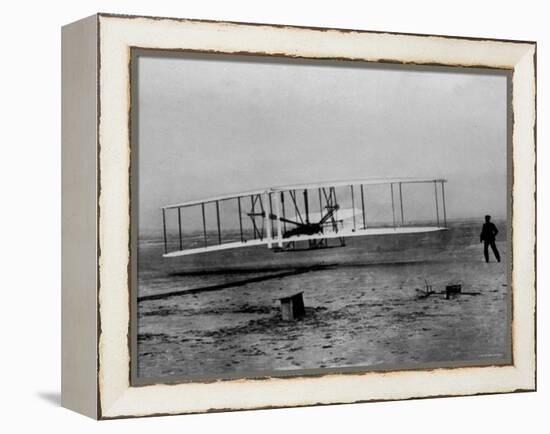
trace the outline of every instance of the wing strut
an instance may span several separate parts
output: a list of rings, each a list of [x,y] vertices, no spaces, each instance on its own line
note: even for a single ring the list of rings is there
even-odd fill
[[[164,246],[165,254],[168,253],[167,244],[166,225],[166,213],[164,207],[162,210],[163,228],[164,242]]]
[[[205,216],[205,205],[203,202],[201,205],[202,216],[203,230],[204,244],[205,249],[208,245],[207,240],[206,221]]]
[[[279,195],[275,194],[275,210],[277,218],[276,220],[277,232],[277,241],[278,247],[282,247],[283,246],[282,239],[282,231],[280,213],[280,200]]]
[[[446,209],[445,196],[445,192],[444,181],[441,181],[442,196],[443,208],[444,225],[445,227],[447,226]]]
[[[303,194],[304,200],[305,212],[306,224],[308,224],[310,223],[309,216],[309,208],[308,197],[308,193],[307,189],[304,189]]]
[[[435,202],[436,213],[437,225],[438,226],[440,225],[439,210],[438,200],[437,181],[434,181]]]
[[[221,229],[220,218],[219,205],[219,201],[215,201],[216,207],[217,221],[218,239],[220,245],[222,244],[221,237]]]
[[[282,213],[282,217],[285,218],[285,208],[284,193],[282,190],[280,194],[281,195],[281,199]],[[283,219],[283,231],[286,232],[286,223]]]
[[[265,223],[261,228],[261,232],[258,228],[256,224],[256,216],[260,216],[265,219],[265,212],[260,193],[255,195],[250,195],[251,207],[251,212],[247,214],[251,219],[253,227],[253,231],[254,241],[257,237],[261,240],[263,240],[264,229]],[[255,209],[256,203],[258,201],[260,206],[261,212],[257,213]]]
[[[365,206],[364,199],[364,188],[362,183],[360,186],[361,195],[362,209],[363,226],[363,230],[367,228],[366,223]]]
[[[353,230],[356,231],[356,218],[355,207],[354,190],[354,186],[352,185],[350,185],[351,191],[351,195],[353,214]]]
[[[403,183],[399,182],[399,189],[400,203],[401,221],[401,225],[404,225],[404,212],[403,203],[402,188],[402,184]]]
[[[241,200],[241,196],[237,197],[238,205],[239,222],[240,232],[240,236],[241,242],[244,242],[243,231],[242,219]]]
[[[182,230],[181,223],[181,208],[179,207],[177,208],[178,212],[178,228],[179,240],[179,244],[180,250],[183,250]]]
[[[391,194],[392,210],[393,226],[395,229],[396,225],[395,210],[394,198],[394,194],[393,183],[390,183]]]
[[[267,234],[267,244],[268,248],[272,248],[272,220],[269,218],[264,218],[266,232]],[[269,198],[268,200],[269,193],[264,193],[264,199],[267,207]]]
[[[298,217],[303,224],[303,219],[299,210],[299,208],[296,201],[296,192],[293,190],[289,190],[289,193],[294,205],[295,213],[295,221],[296,219],[297,221]]]

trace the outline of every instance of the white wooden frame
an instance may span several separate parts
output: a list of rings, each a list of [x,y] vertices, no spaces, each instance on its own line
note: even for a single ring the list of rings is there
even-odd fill
[[[63,301],[63,367],[62,402],[64,406],[98,419],[151,415],[386,400],[535,390],[536,386],[535,295],[535,198],[536,43],[528,42],[261,25],[99,14],[63,27]],[[130,156],[129,127],[131,47],[229,53],[248,53],[324,59],[348,59],[382,62],[499,68],[513,70],[513,164],[512,209],[513,365],[499,366],[319,375],[288,379],[272,378],[132,386],[130,380],[129,322],[130,318],[129,266],[130,214]]]

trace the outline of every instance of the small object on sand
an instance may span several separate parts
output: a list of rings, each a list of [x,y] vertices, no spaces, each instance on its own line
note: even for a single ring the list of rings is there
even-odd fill
[[[288,296],[280,298],[282,319],[286,321],[291,320],[295,320],[301,318],[305,316],[305,309],[303,299],[303,292],[298,292],[298,293]]]
[[[447,284],[445,293],[446,295],[446,299],[448,299],[453,295],[459,294],[463,291],[462,290],[461,284],[456,284],[454,285],[448,285]]]
[[[428,297],[433,294],[435,294],[435,291],[431,290],[431,285],[430,288],[425,291],[421,289],[417,288],[415,288],[418,294],[417,296],[419,299],[423,299]]]
[[[424,278],[425,284],[425,290],[423,290],[416,288],[414,289],[419,293],[418,298],[421,299],[426,298],[435,293],[436,292],[432,290],[432,285],[428,284],[428,283]]]

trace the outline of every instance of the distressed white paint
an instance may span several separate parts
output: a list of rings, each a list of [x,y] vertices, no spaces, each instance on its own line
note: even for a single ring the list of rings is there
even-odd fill
[[[332,31],[140,18],[101,17],[100,21],[100,49],[101,55],[100,88],[101,107],[100,122],[100,246],[99,271],[101,286],[99,290],[101,329],[99,352],[99,385],[103,417],[134,416],[163,413],[202,412],[212,409],[253,408],[268,406],[286,406],[445,395],[461,395],[535,388],[534,325],[535,289],[534,282],[534,221],[535,161],[533,128],[535,117],[534,44],[386,34]],[[129,205],[128,171],[130,158],[128,132],[129,84],[129,55],[131,46],[168,49],[213,50],[226,52],[281,53],[297,56],[324,58],[342,57],[372,61],[385,60],[405,62],[514,68],[514,192],[513,284],[514,288],[513,322],[513,366],[410,371],[305,377],[293,379],[241,380],[133,387],[129,383],[129,353],[127,343],[129,312],[128,269],[129,255],[128,245]]]

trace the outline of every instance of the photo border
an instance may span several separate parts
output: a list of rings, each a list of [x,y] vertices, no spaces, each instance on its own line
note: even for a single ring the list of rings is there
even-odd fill
[[[322,65],[327,67],[338,68],[343,59],[333,61],[304,58],[299,59],[278,55],[254,54],[240,55],[193,51],[130,47],[130,124],[129,128],[131,189],[130,194],[130,289],[131,315],[129,331],[130,341],[130,386],[141,386],[155,384],[172,384],[234,379],[254,379],[320,376],[330,374],[345,374],[371,372],[413,371],[426,369],[498,366],[513,365],[512,318],[512,290],[507,292],[506,314],[507,318],[506,345],[506,352],[503,356],[477,360],[428,362],[392,364],[384,363],[372,366],[362,366],[358,365],[320,368],[300,368],[285,370],[266,369],[254,371],[240,371],[236,373],[184,375],[178,374],[141,378],[137,375],[138,363],[138,314],[138,267],[139,209],[139,172],[137,168],[139,160],[139,139],[138,128],[139,110],[137,97],[139,78],[137,61],[141,57],[154,57],[158,59],[189,59],[188,55],[217,56],[224,56],[224,61],[240,61],[261,62],[274,60],[272,64],[300,66]],[[507,178],[506,225],[506,244],[511,247],[512,219],[511,185],[512,127],[511,95],[512,71],[507,69],[469,67],[459,69],[458,72],[467,72],[472,75],[504,76],[506,80],[506,174]],[[443,74],[457,72],[457,68],[446,66],[405,65],[393,63],[374,63],[356,59],[352,61],[357,68],[368,70],[376,67],[382,70],[406,72],[438,72]],[[508,288],[511,288],[511,278],[512,262],[507,261],[505,274]],[[222,58],[214,57],[217,61]]]

